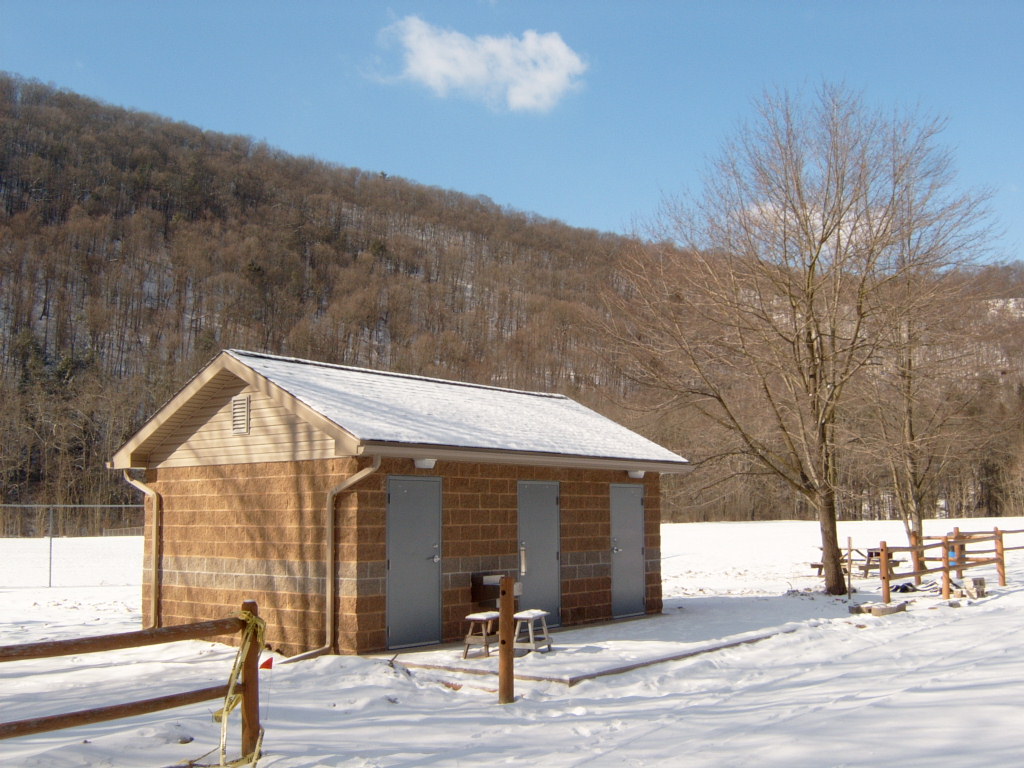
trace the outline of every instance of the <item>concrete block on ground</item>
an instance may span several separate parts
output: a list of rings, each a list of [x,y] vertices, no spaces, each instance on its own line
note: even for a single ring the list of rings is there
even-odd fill
[[[874,616],[883,616],[906,611],[908,606],[907,602],[902,602],[897,604],[875,604],[871,606],[871,614]]]
[[[973,577],[965,581],[963,590],[966,596],[975,599],[986,597],[986,583],[984,577]]]

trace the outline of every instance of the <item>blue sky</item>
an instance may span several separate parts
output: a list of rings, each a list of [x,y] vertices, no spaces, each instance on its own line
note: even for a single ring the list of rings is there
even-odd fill
[[[490,198],[498,204],[602,231],[625,231],[653,214],[664,197],[698,188],[705,164],[733,134],[764,89],[812,90],[824,80],[844,83],[877,106],[909,108],[950,119],[942,141],[954,150],[962,187],[991,189],[997,222],[1005,231],[998,257],[1024,260],[1024,3],[1019,0],[704,1],[604,0],[443,0],[231,1],[0,0],[0,68],[112,103],[165,116],[211,130],[248,135],[286,151]]]

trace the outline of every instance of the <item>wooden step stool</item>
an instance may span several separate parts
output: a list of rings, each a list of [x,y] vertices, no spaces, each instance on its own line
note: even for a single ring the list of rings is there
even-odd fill
[[[551,613],[541,609],[527,609],[513,614],[516,621],[514,640],[514,649],[522,648],[534,651],[542,650],[537,646],[547,644],[547,651],[551,651],[551,645],[548,627],[545,620]],[[539,619],[541,626],[541,635],[537,636],[536,623]],[[526,637],[520,639],[525,629]]]
[[[485,656],[489,656],[490,642],[497,642],[496,625],[500,615],[498,611],[486,611],[470,614],[465,617],[470,624],[465,640],[463,659],[467,658],[471,645],[482,645]]]

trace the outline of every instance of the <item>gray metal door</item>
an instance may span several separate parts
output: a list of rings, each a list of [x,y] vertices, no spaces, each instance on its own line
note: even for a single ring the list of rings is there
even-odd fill
[[[441,639],[441,478],[417,478],[388,477],[387,539],[387,610],[388,647],[393,648],[438,643]]]
[[[557,482],[541,482],[521,481],[518,485],[518,516],[520,581],[523,589],[518,603],[522,609],[542,609],[550,612],[549,626],[560,624],[560,601],[561,593],[560,570],[560,541],[559,486]]]
[[[612,614],[616,617],[621,617],[642,614],[645,610],[645,578],[643,487],[638,485],[613,485],[611,487],[611,545]]]

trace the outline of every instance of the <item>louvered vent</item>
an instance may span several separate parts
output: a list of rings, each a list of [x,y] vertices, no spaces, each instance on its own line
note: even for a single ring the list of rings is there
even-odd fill
[[[250,395],[240,395],[232,398],[232,430],[233,434],[249,434],[250,430]]]

